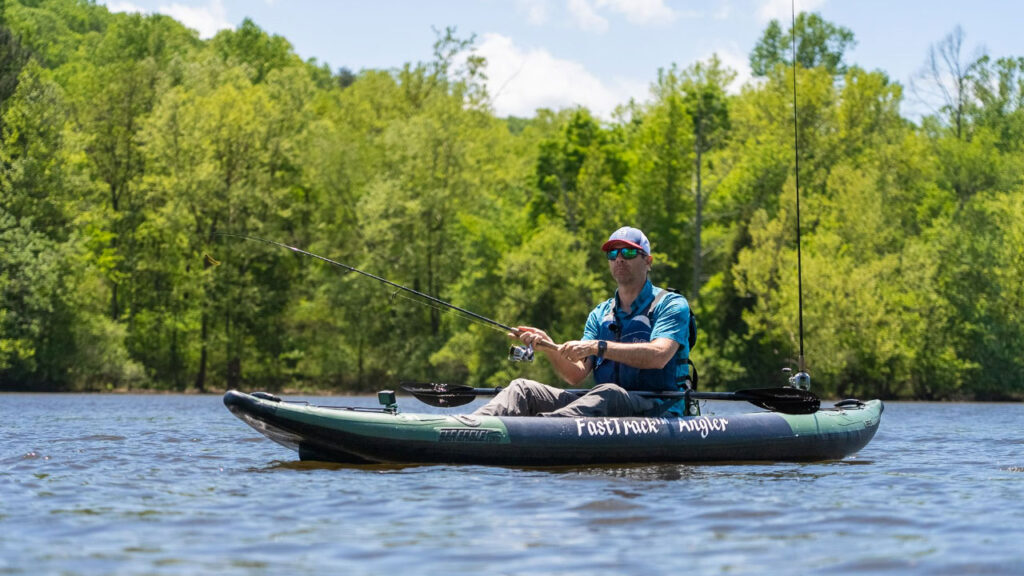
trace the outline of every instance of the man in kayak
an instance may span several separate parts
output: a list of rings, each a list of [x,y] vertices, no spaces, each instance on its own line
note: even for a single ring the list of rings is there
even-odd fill
[[[687,300],[681,295],[653,286],[648,277],[652,261],[649,241],[641,230],[627,226],[616,230],[600,248],[606,253],[611,273],[618,286],[614,297],[598,305],[588,317],[581,340],[568,341],[556,347],[541,347],[557,372],[570,386],[576,386],[593,371],[597,385],[583,396],[527,379],[517,379],[473,414],[482,415],[591,417],[608,416],[657,416],[669,409],[679,399],[658,399],[631,393],[638,391],[678,391],[689,375],[691,315]],[[531,346],[543,342],[554,343],[544,330],[520,325],[518,335],[510,335]]]

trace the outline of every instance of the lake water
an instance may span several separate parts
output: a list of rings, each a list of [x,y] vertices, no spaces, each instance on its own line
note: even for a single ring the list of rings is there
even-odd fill
[[[265,439],[226,411],[219,396],[37,395],[0,394],[0,574],[558,574],[777,573],[914,574],[1024,574],[1024,404],[888,403],[876,438],[858,454],[841,462],[527,469],[470,466],[354,467],[298,462],[296,454]],[[745,404],[722,402],[703,408],[724,415],[748,409]],[[328,404],[375,405],[375,398],[330,398]],[[404,411],[437,412],[403,396],[399,402]]]

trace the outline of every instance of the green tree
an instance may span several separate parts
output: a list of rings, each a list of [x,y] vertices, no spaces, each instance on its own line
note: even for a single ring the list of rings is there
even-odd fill
[[[651,273],[663,283],[675,287],[689,285],[687,270],[695,243],[694,230],[689,215],[695,213],[691,188],[695,175],[695,131],[684,89],[684,74],[675,65],[668,70],[660,70],[658,80],[651,89],[655,100],[642,113],[630,145],[637,161],[631,175],[637,224],[651,237],[655,263]]]
[[[460,81],[450,62],[468,45],[448,34],[435,44],[435,60],[401,70],[396,77],[403,115],[386,125],[378,141],[381,150],[379,170],[368,182],[355,207],[363,251],[360,264],[415,290],[446,299],[447,291],[462,271],[460,212],[475,206],[475,191],[486,185],[480,177],[487,173],[489,135],[497,126],[476,104],[473,72]],[[430,357],[448,338],[439,308],[418,306],[404,299],[368,298],[366,294],[384,294],[378,286],[365,286],[366,279],[353,279],[362,311],[387,320],[377,323],[359,317],[357,322],[377,338],[373,371],[393,372],[394,366],[389,358],[404,357],[407,369],[427,370]],[[368,371],[360,354],[360,378]],[[392,335],[385,338],[378,330]]]
[[[162,99],[144,133],[147,164],[147,202],[160,220],[143,228],[154,240],[154,251],[168,244],[180,247],[177,254],[153,253],[167,265],[166,276],[178,284],[164,284],[174,298],[188,298],[185,326],[174,321],[182,311],[174,301],[161,312],[163,331],[171,333],[157,341],[177,343],[173,355],[193,368],[195,388],[206,389],[211,361],[229,388],[242,385],[244,364],[260,367],[254,372],[271,383],[278,374],[272,360],[288,350],[281,324],[295,265],[281,253],[216,237],[217,232],[224,230],[281,238],[293,194],[302,192],[292,164],[298,152],[293,148],[304,123],[304,107],[293,107],[279,90],[289,85],[309,87],[309,76],[268,77],[265,84],[253,85],[242,68],[221,69],[215,62],[208,72],[221,79],[212,89],[203,81],[170,90]],[[180,351],[180,341],[190,342],[188,351]],[[226,264],[215,266],[216,259]]]
[[[11,386],[31,389],[98,388],[104,385],[123,385],[142,381],[143,375],[124,349],[124,331],[91,306],[93,270],[103,265],[89,258],[84,248],[93,233],[87,215],[75,215],[70,209],[79,195],[72,158],[78,155],[65,138],[68,109],[62,90],[36,62],[27,63],[6,113],[0,151],[0,244],[4,245],[0,260],[0,378]]]
[[[796,42],[796,61],[804,68],[825,67],[832,75],[842,75],[848,69],[844,59],[846,50],[856,45],[853,32],[847,28],[833,24],[823,19],[819,14],[802,12],[797,15],[795,24]],[[750,62],[753,75],[760,77],[767,76],[776,65],[792,66],[792,48],[794,27],[784,33],[778,20],[773,19],[768,25],[751,53]]]
[[[563,220],[567,228],[574,233],[579,233],[584,200],[578,192],[581,175],[590,156],[597,154],[604,141],[604,135],[600,125],[585,108],[575,109],[563,124],[560,133],[540,143],[537,168],[537,194],[530,200],[530,211],[533,221],[538,222],[545,218]]]
[[[91,3],[74,0],[53,0],[33,1],[5,0],[4,15],[7,25],[18,37],[22,46],[47,68],[56,69],[80,56],[83,47],[101,36],[112,18],[105,7]]]
[[[7,104],[14,93],[17,86],[18,77],[29,56],[28,52],[21,44],[18,38],[6,25],[6,20],[4,16],[4,3],[0,1],[0,134],[3,129],[2,118]]]
[[[283,37],[276,35],[269,35],[261,29],[250,19],[246,17],[237,29],[221,31],[211,41],[212,48],[228,66],[243,66],[253,84],[263,83],[271,71],[298,65],[300,61],[293,51],[290,43]]]
[[[717,148],[722,147],[730,127],[728,106],[727,87],[735,79],[735,73],[723,67],[716,54],[705,63],[699,62],[684,72],[682,87],[684,94],[684,104],[693,123],[694,171],[694,182],[693,187],[694,205],[693,236],[694,246],[692,258],[693,269],[691,299],[698,299],[703,278],[703,249],[702,238],[704,227],[704,210],[707,192],[704,186],[705,165],[708,161],[706,155]]]
[[[137,265],[134,232],[141,222],[141,198],[137,190],[137,183],[144,171],[144,163],[138,141],[143,116],[151,109],[156,95],[154,89],[158,72],[152,62],[140,58],[137,52],[145,46],[148,39],[146,32],[133,30],[144,22],[140,16],[111,26],[100,51],[103,64],[85,67],[69,81],[75,95],[76,117],[81,126],[90,172],[97,180],[104,196],[97,203],[109,209],[109,223],[105,225],[110,233],[110,244],[102,247],[115,255],[116,263],[109,271],[110,294],[109,317],[116,320],[126,313],[131,314],[132,271]]]
[[[970,111],[973,124],[998,132],[998,146],[1003,153],[1019,150],[1024,143],[1024,57],[1006,57],[993,60],[988,56],[984,56],[976,62],[971,89],[975,102]]]

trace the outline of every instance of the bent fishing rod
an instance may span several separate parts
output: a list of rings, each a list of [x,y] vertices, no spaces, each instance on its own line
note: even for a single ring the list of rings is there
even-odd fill
[[[299,254],[312,257],[335,266],[354,272],[399,289],[431,302],[438,304],[492,326],[509,332],[518,336],[523,331],[447,302],[436,297],[402,285],[387,279],[342,263],[284,243],[257,237],[217,231],[216,235],[260,242],[287,249]],[[532,352],[514,346],[510,353],[510,359],[517,360],[532,360]],[[558,345],[548,341],[538,341],[534,344],[539,347],[558,349]]]

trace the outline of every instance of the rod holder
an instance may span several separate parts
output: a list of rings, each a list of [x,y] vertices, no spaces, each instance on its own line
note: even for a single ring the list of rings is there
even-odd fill
[[[378,401],[384,408],[387,412],[394,413],[398,412],[396,393],[392,390],[383,390],[378,392]]]

